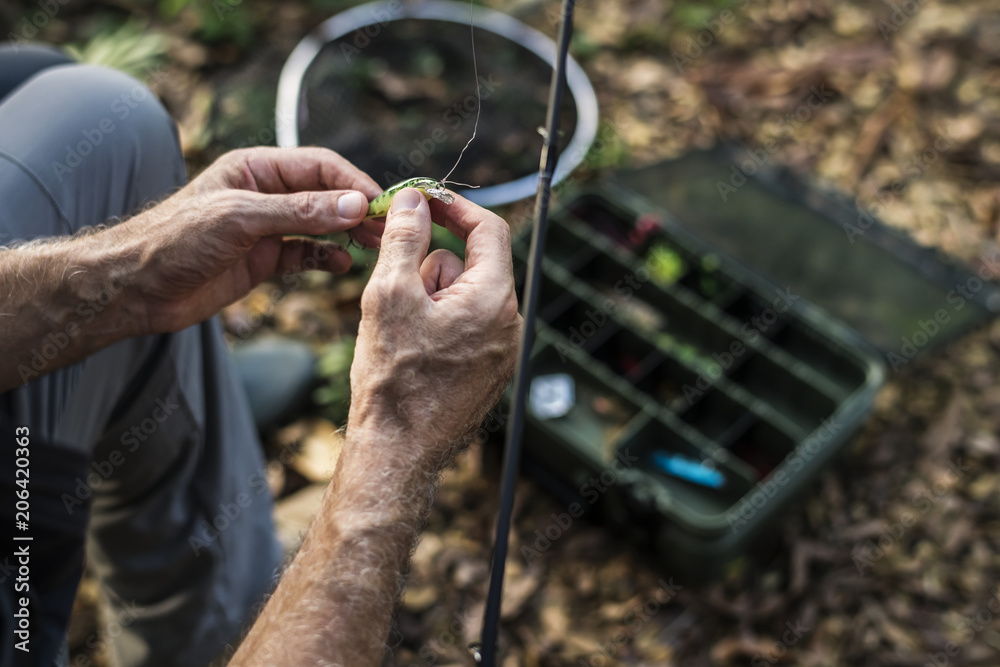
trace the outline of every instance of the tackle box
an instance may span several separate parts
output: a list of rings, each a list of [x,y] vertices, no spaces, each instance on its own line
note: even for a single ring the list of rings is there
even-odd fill
[[[536,343],[533,350],[524,450],[525,467],[564,500],[572,517],[595,508],[608,521],[654,546],[671,572],[691,577],[711,576],[748,549],[789,507],[862,424],[887,376],[923,353],[988,320],[1000,309],[1000,296],[987,261],[975,274],[880,223],[845,199],[805,186],[789,171],[762,167],[745,151],[720,149],[613,176],[609,182],[576,192],[552,215],[543,264]],[[522,281],[531,229],[515,238],[512,251]],[[527,549],[543,550],[556,529],[543,526],[524,541]]]

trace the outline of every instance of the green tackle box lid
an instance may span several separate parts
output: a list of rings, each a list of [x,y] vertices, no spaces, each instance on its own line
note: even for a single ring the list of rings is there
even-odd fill
[[[895,371],[916,355],[941,346],[1000,313],[1000,288],[992,281],[1000,277],[1000,256],[983,256],[971,270],[935,249],[921,246],[906,234],[877,221],[878,206],[860,207],[845,197],[804,184],[790,169],[770,166],[761,151],[726,147],[699,152],[644,168],[617,172],[611,179],[625,192],[631,192],[662,210],[671,222],[711,245],[769,283],[792,290],[833,319],[838,320],[879,351],[887,365]]]

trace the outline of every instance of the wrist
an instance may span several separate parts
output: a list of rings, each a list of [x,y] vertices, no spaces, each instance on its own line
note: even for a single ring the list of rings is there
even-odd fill
[[[127,287],[129,280],[124,277],[124,265],[115,257],[111,257],[100,239],[106,232],[60,240],[52,240],[0,250],[0,289],[5,317],[0,319],[0,335],[8,342],[11,353],[0,362],[0,392],[77,361],[114,342],[140,333],[139,321]]]
[[[147,317],[142,299],[139,295],[138,281],[142,249],[118,228],[111,228],[95,234],[68,242],[63,249],[66,254],[65,261],[55,264],[70,267],[66,274],[65,287],[74,305],[72,316],[77,319],[91,349],[96,349],[123,339],[148,334],[146,323]]]
[[[387,417],[370,414],[359,420],[353,411],[346,428],[344,452],[350,454],[347,463],[357,464],[386,477],[412,477],[411,482],[422,476],[437,474],[439,470],[432,457],[427,455],[429,437],[410,428],[399,424]]]

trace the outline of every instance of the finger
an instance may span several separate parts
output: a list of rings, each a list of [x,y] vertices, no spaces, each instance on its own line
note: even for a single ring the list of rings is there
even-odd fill
[[[405,188],[394,196],[381,239],[381,249],[375,271],[380,273],[397,272],[415,277],[419,274],[421,264],[428,251],[431,237],[431,220],[426,200],[420,192],[412,188]]]
[[[380,247],[381,237],[385,227],[384,219],[380,221],[372,220],[364,220],[360,225],[350,230],[349,234],[356,242],[363,245],[368,248],[376,248]]]
[[[273,194],[280,194],[305,191],[342,190],[347,189],[358,190],[371,200],[383,190],[374,180],[347,160],[332,150],[316,147],[285,148],[259,147],[231,153],[231,157],[240,173],[235,187]]]
[[[367,210],[367,199],[363,193],[355,191],[333,191],[321,192],[309,191],[286,194],[264,194],[230,189],[222,197],[222,205],[231,209],[222,212],[221,219],[232,217],[246,222],[250,231],[258,237],[290,234],[323,235],[351,229],[359,225]]]
[[[512,264],[510,244],[510,229],[506,222],[500,217],[460,196],[456,195],[453,203],[449,205],[437,200],[431,201],[430,208],[435,220],[460,239],[466,242],[466,270],[463,280],[475,279],[482,281],[508,279],[512,273]]]
[[[488,210],[466,199],[460,195],[455,194],[453,204],[448,204],[433,198],[429,203],[432,219],[463,241],[467,240],[469,233],[481,222],[488,219],[506,225],[502,218]]]
[[[352,241],[363,249],[376,249],[380,247],[381,237],[375,235],[370,232],[358,227],[349,232]]]
[[[425,289],[429,295],[433,297],[434,293],[447,288],[464,272],[465,268],[464,262],[452,252],[439,248],[426,257],[420,267],[420,273]]]

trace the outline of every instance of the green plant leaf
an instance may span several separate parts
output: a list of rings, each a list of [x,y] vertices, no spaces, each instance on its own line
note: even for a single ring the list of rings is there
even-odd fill
[[[116,27],[102,30],[83,46],[70,45],[66,47],[67,51],[80,62],[114,68],[140,79],[151,70],[155,69],[167,51],[168,42],[164,34],[149,30],[146,24],[136,21],[129,21]]]

